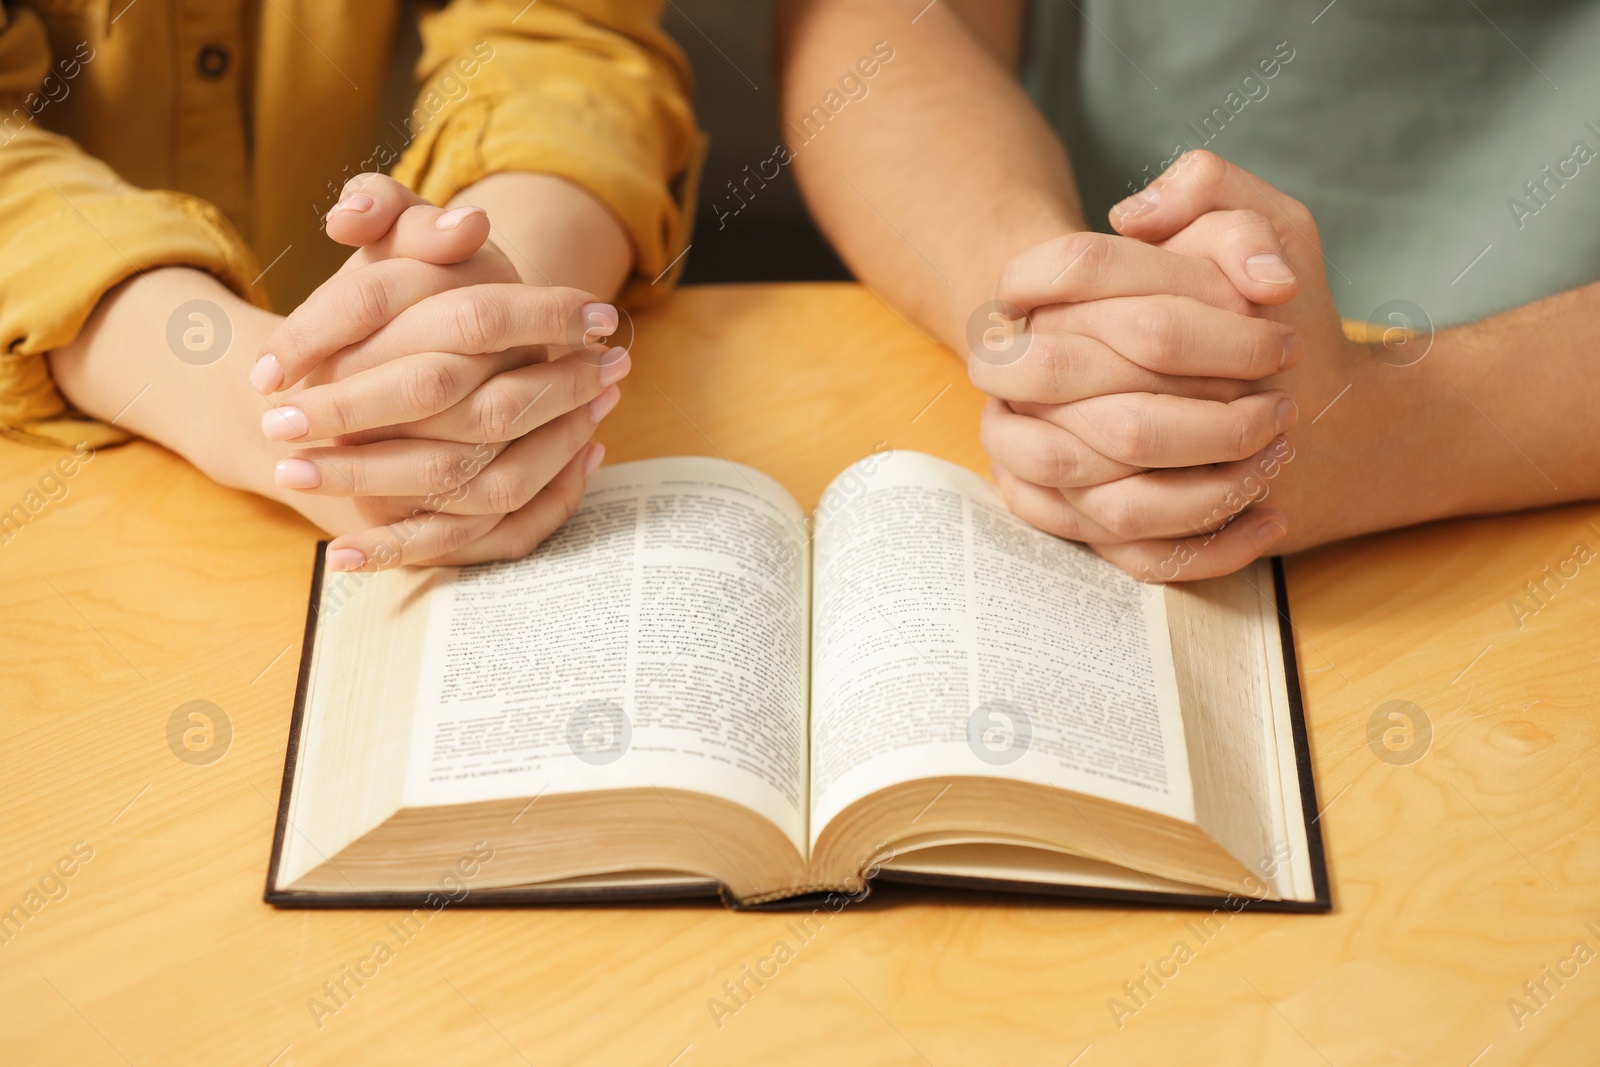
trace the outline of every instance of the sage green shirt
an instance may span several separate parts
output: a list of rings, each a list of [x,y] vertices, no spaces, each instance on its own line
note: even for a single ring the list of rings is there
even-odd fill
[[[1037,0],[1025,72],[1029,90],[1066,142],[1090,222],[1104,230],[1108,206],[1143,186],[1182,150],[1208,148],[1307,204],[1318,221],[1333,296],[1346,319],[1389,321],[1379,310],[1395,301],[1411,302],[1438,327],[1470,321],[1600,279],[1600,0],[1343,0],[1288,3],[1275,0]]]

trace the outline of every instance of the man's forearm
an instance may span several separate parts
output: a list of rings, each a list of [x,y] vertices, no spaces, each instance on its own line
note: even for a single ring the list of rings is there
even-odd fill
[[[615,296],[633,268],[633,250],[622,224],[594,195],[572,183],[552,175],[514,172],[490,175],[462,191],[448,206],[474,205],[486,209],[492,228],[491,237],[509,257],[524,282],[535,285],[559,285],[582,289],[607,301]]]
[[[1594,432],[1595,413],[1600,410],[1600,380],[1591,371],[1600,341],[1600,283],[1431,336],[1409,337],[1402,346],[1377,342],[1311,347],[1300,364],[1268,385],[1285,388],[1299,405],[1301,417],[1290,439],[1295,454],[1283,484],[1273,487],[1269,505],[1284,508],[1290,519],[1282,550],[1293,551],[1367,533],[1444,519],[1509,512],[1600,498],[1600,436]]]
[[[1417,369],[1429,383],[1426,391],[1439,406],[1450,411],[1455,433],[1446,448],[1454,457],[1440,457],[1461,473],[1452,514],[1469,514],[1504,511],[1600,498],[1600,434],[1595,431],[1600,407],[1600,377],[1595,371],[1600,345],[1600,282],[1553,296],[1473,324],[1440,332],[1434,348],[1416,368],[1374,368],[1397,377]]]
[[[850,0],[789,0],[780,6],[783,117],[798,180],[813,216],[858,277],[931,335],[962,350],[967,320],[990,297],[1001,266],[1021,249],[1084,226],[1067,160],[1058,140],[1008,72],[976,36],[947,3],[855,3]],[[868,89],[819,127],[814,116],[848,73]],[[871,79],[863,79],[853,64],[881,40],[894,50]]]

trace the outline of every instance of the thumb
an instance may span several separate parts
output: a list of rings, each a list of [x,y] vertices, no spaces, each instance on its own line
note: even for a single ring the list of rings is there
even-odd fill
[[[1309,214],[1301,203],[1256,176],[1207,150],[1185,152],[1147,187],[1110,208],[1109,221],[1119,234],[1149,242],[1159,242],[1171,237],[1212,211],[1251,211],[1284,226],[1304,230],[1310,224]]]
[[[345,262],[339,274],[380,260],[408,257],[440,266],[462,262],[478,251],[489,236],[490,226],[483,210],[471,207],[441,208],[394,179],[382,174],[361,174],[346,183],[342,197],[326,217],[326,232],[335,241],[362,250]]]

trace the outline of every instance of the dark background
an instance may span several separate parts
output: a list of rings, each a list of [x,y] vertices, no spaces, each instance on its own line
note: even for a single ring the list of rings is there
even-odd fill
[[[682,281],[686,283],[761,281],[849,280],[852,275],[832,251],[805,212],[791,168],[783,166],[777,178],[766,182],[737,214],[720,219],[712,204],[721,203],[724,213],[737,202],[727,186],[772,157],[782,139],[777,115],[778,91],[771,38],[772,10],[771,0],[667,0],[662,25],[687,53],[695,79],[694,102],[700,126],[711,138],[699,188],[695,227]]]

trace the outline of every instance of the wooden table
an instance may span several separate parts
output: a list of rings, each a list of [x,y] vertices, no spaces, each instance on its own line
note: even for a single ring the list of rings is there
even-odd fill
[[[690,907],[499,911],[445,910],[331,1016],[316,1024],[307,1003],[382,936],[388,913],[276,911],[261,903],[316,531],[286,509],[216,486],[163,450],[141,444],[100,452],[0,548],[0,909],[43,903],[0,943],[0,1062],[22,1064],[598,1063],[660,1067],[731,1063],[968,1064],[1547,1064],[1600,1062],[1600,958],[1562,964],[1579,941],[1600,952],[1600,560],[1585,564],[1520,625],[1507,603],[1583,542],[1600,552],[1600,509],[1587,507],[1436,526],[1335,547],[1292,560],[1288,572],[1336,907],[1332,916],[1237,916],[1118,1028],[1107,1002],[1183,938],[1191,914],[898,893],[844,909],[738,1013],[716,1024],[706,1002],[783,937],[786,918]],[[611,461],[682,452],[724,456],[770,471],[810,506],[833,474],[881,440],[985,469],[975,430],[980,401],[957,364],[854,286],[702,287],[642,319],[623,405],[602,430]],[[193,699],[216,703],[232,725],[225,756],[207,765],[179,760],[166,739],[173,710]],[[1380,759],[1368,741],[1368,718],[1389,700],[1413,701],[1433,724],[1420,760]],[[38,486],[55,455],[0,443],[0,511]],[[1557,987],[1545,966],[1578,971]]]

